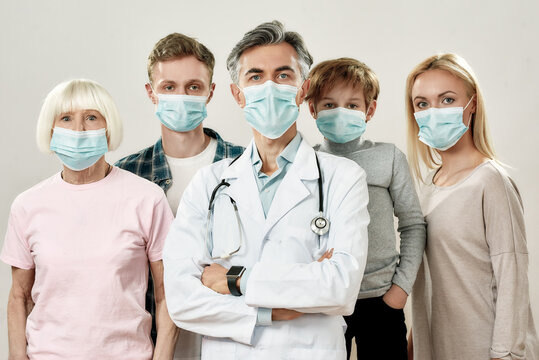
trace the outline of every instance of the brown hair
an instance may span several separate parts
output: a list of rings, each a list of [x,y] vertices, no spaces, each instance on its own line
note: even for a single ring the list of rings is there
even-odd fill
[[[310,73],[310,86],[305,99],[307,101],[311,101],[316,104],[323,95],[323,93],[330,90],[340,81],[344,81],[346,85],[357,86],[362,86],[367,106],[374,100],[377,100],[380,90],[378,78],[374,72],[365,64],[355,59],[349,58],[339,58],[339,59],[323,61],[315,66]]]
[[[157,42],[148,57],[147,69],[149,81],[152,82],[153,68],[156,63],[180,57],[189,56],[194,56],[208,67],[211,84],[215,62],[214,56],[208,48],[195,39],[179,33],[172,33],[161,39]]]

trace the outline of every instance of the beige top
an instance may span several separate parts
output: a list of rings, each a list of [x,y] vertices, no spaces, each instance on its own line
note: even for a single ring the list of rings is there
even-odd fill
[[[414,359],[429,360],[469,359],[479,360],[495,358],[539,360],[539,347],[530,308],[527,272],[529,267],[522,204],[517,187],[502,168],[493,161],[487,161],[476,168],[464,179],[452,186],[439,187],[431,183],[434,171],[420,193],[420,201],[427,225],[427,242],[423,264],[419,270],[412,294]]]

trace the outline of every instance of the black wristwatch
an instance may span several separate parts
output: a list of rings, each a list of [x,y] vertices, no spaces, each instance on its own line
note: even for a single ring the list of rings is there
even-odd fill
[[[229,270],[226,275],[227,279],[227,283],[230,293],[235,296],[241,296],[242,294],[240,290],[237,286],[236,283],[238,278],[244,273],[245,269],[245,267],[241,266],[232,266]]]

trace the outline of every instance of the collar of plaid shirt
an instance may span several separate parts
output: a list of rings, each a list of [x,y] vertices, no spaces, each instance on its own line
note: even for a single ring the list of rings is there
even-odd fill
[[[170,169],[166,159],[162,144],[161,138],[152,146],[147,148],[136,154],[131,155],[118,161],[115,165],[136,174],[153,182],[161,187],[166,192],[172,184],[172,177]],[[217,146],[215,156],[213,162],[221,160],[225,158],[236,157],[242,154],[244,148],[225,141],[220,137],[218,133],[213,130],[208,128],[204,128],[204,133],[212,138],[217,139]]]

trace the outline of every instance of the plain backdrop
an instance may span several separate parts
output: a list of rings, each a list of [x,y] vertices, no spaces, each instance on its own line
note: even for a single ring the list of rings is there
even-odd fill
[[[404,105],[404,88],[406,75],[420,61],[437,52],[455,52],[466,58],[477,74],[484,93],[488,117],[495,148],[500,159],[511,166],[509,172],[518,185],[524,202],[530,263],[529,274],[531,301],[536,321],[539,315],[539,206],[537,146],[539,123],[537,114],[539,1],[437,1],[324,1],[320,0],[298,1],[287,0],[169,1],[58,1],[2,0],[0,4],[0,99],[3,112],[0,139],[4,153],[0,158],[1,179],[0,194],[0,243],[4,236],[11,203],[19,193],[59,171],[60,163],[54,156],[39,153],[35,143],[35,125],[43,99],[57,83],[73,78],[88,78],[99,82],[112,93],[124,121],[124,141],[118,150],[107,155],[110,162],[154,143],[159,135],[159,125],[145,91],[147,57],[155,42],[171,32],[180,32],[197,38],[211,49],[216,58],[215,76],[216,92],[209,106],[205,125],[216,130],[226,139],[242,145],[248,144],[251,133],[229,91],[230,80],[225,64],[228,53],[245,32],[262,22],[277,19],[303,36],[315,62],[343,56],[353,57],[365,62],[377,73],[382,86],[376,116],[368,124],[366,137],[378,141],[394,142],[402,151],[406,149]],[[7,332],[6,309],[11,280],[9,266],[2,263],[0,267],[0,358],[7,358]],[[298,122],[300,130],[312,145],[322,140],[304,104]]]

